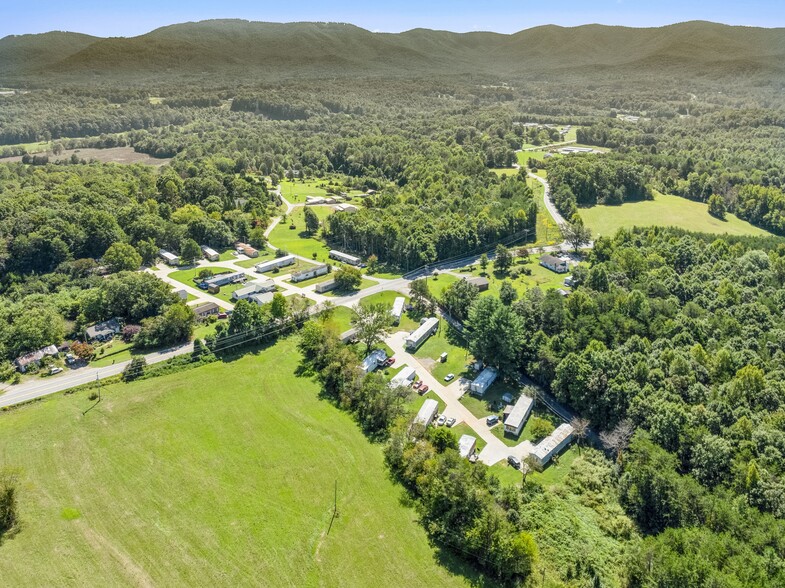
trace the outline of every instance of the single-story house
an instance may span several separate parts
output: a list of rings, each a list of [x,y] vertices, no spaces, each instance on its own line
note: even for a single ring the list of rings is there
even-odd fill
[[[358,211],[358,207],[354,205],[350,204],[339,204],[335,206],[335,212],[341,212],[354,213]]]
[[[479,290],[481,292],[487,291],[489,288],[489,281],[487,278],[480,276],[474,276],[476,277],[464,278],[469,284],[476,286]]]
[[[212,287],[219,287],[240,282],[243,282],[248,278],[244,272],[226,272],[206,279],[197,284],[199,288],[208,290]]]
[[[532,451],[531,455],[537,468],[541,469],[551,460],[553,456],[559,453],[562,449],[568,445],[572,438],[573,427],[567,423],[563,423],[556,428],[551,435],[542,440]]]
[[[336,284],[335,280],[327,280],[316,285],[314,289],[315,293],[322,293],[330,291],[336,289]]]
[[[390,387],[393,388],[400,386],[406,386],[414,380],[416,376],[416,371],[413,367],[409,366],[405,366],[390,382]]]
[[[210,315],[218,314],[220,311],[220,307],[216,303],[212,302],[202,302],[192,307],[193,311],[198,318],[204,318]]]
[[[329,266],[325,264],[321,264],[316,266],[297,271],[291,274],[291,282],[295,283],[324,275],[326,275],[329,271]]]
[[[540,265],[557,273],[565,273],[569,271],[568,261],[548,254],[543,254],[540,259]]]
[[[114,336],[120,332],[122,327],[117,319],[113,318],[103,322],[95,324],[85,329],[85,334],[88,341],[97,341],[101,342],[111,340]]]
[[[422,321],[420,326],[406,338],[405,345],[408,350],[415,350],[434,333],[436,332],[439,323],[439,319],[435,317],[430,317]]]
[[[274,292],[265,292],[263,293],[257,293],[250,295],[247,299],[252,302],[260,306],[266,304],[271,303],[274,297]]]
[[[54,345],[50,345],[18,357],[14,362],[15,365],[20,372],[25,373],[31,365],[38,365],[43,358],[49,356],[56,356],[58,353],[58,348]]]
[[[498,375],[498,372],[495,368],[489,367],[482,371],[479,375],[470,385],[470,394],[482,397],[494,382]]]
[[[242,288],[240,288],[231,293],[234,300],[240,300],[245,299],[254,294],[268,292],[274,292],[276,288],[275,282],[271,279],[264,279],[251,282]]]
[[[519,436],[532,410],[534,402],[531,397],[521,394],[504,423],[505,432],[515,436]]]
[[[323,197],[311,196],[306,196],[306,200],[305,204],[308,205],[320,205],[325,203],[325,199]]]
[[[438,404],[436,400],[431,398],[427,398],[419,410],[413,422],[427,427],[433,420],[438,411]]]
[[[208,246],[202,245],[201,248],[204,257],[209,261],[218,261],[220,256],[218,252]]]
[[[385,351],[381,349],[378,349],[371,352],[362,362],[360,366],[363,372],[368,373],[373,371],[386,360],[387,356]]]
[[[180,264],[180,258],[172,253],[162,249],[159,252],[159,254],[166,264],[172,266],[176,266]]]
[[[459,454],[461,458],[467,458],[471,456],[475,451],[476,445],[476,437],[469,435],[465,434],[460,437],[458,444],[458,448]]]

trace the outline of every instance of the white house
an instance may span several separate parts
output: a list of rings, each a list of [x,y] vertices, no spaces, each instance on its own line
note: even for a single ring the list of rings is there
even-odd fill
[[[460,457],[464,458],[468,458],[474,453],[476,446],[476,437],[469,435],[465,434],[460,437],[458,444],[458,449]]]
[[[377,349],[370,353],[363,361],[360,366],[363,372],[369,373],[375,370],[381,363],[385,361],[387,357],[385,351],[381,349]]]
[[[255,265],[255,271],[258,273],[263,273],[278,268],[286,267],[295,263],[296,259],[294,255],[285,255],[287,256],[278,257]]]
[[[409,366],[405,366],[400,372],[393,377],[389,384],[392,389],[399,386],[406,386],[414,380],[416,376],[416,371],[413,367]]]
[[[247,285],[232,292],[232,298],[235,300],[240,300],[248,298],[253,294],[269,292],[274,292],[276,288],[275,282],[271,279],[266,279],[262,280],[254,281]]]
[[[557,427],[552,434],[544,439],[532,450],[531,455],[537,467],[541,469],[551,460],[553,456],[559,453],[562,449],[568,445],[571,440],[573,432],[573,427],[565,422]]]
[[[175,266],[179,265],[180,261],[179,257],[165,250],[159,250],[159,254],[163,259],[166,264],[171,266]]]
[[[354,213],[358,211],[358,207],[354,205],[350,204],[339,204],[335,206],[335,212],[343,212]]]
[[[263,293],[259,293],[251,294],[247,299],[252,302],[260,306],[266,304],[271,303],[274,297],[274,292],[265,292]]]
[[[414,351],[436,331],[439,323],[439,319],[435,317],[431,317],[424,320],[419,327],[406,338],[405,345],[408,350]]]
[[[540,265],[557,273],[565,273],[569,271],[568,261],[548,254],[543,254],[540,259]]]
[[[504,423],[505,432],[515,436],[519,436],[532,410],[534,402],[531,397],[521,394]]]
[[[25,373],[29,366],[34,365],[38,365],[44,357],[51,356],[56,356],[58,353],[58,348],[54,345],[50,345],[19,357],[14,361],[14,364],[21,373]]]
[[[421,424],[426,427],[432,422],[438,410],[438,404],[436,400],[428,398],[425,401],[418,412],[413,422],[416,423]]]
[[[343,263],[359,267],[363,265],[361,260],[359,257],[344,253],[340,251],[336,250],[331,250],[329,253],[329,257]]]
[[[330,268],[325,264],[315,266],[291,273],[291,282],[295,283],[327,274]]]
[[[482,371],[474,381],[470,385],[470,394],[482,397],[494,382],[497,377],[498,373],[496,369],[491,367],[488,367]]]
[[[391,311],[391,316],[392,314],[394,324],[397,325],[399,324],[404,309],[405,301],[405,297],[396,297],[393,304]]]
[[[209,261],[219,261],[219,253],[213,249],[207,246],[203,245],[200,247],[204,257]]]

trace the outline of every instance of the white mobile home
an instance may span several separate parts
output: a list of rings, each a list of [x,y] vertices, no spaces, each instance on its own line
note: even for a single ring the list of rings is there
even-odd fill
[[[271,279],[265,279],[252,282],[245,287],[235,290],[232,294],[232,298],[235,300],[240,300],[248,298],[253,294],[269,292],[274,292],[276,288],[274,281]]]
[[[175,266],[179,265],[180,261],[179,257],[165,250],[159,250],[159,254],[166,264],[171,266]]]
[[[329,281],[322,282],[316,285],[314,289],[315,293],[322,293],[330,291],[336,289],[336,284],[335,280],[327,280]]]
[[[291,282],[295,283],[327,274],[330,268],[325,264],[317,265],[317,266],[294,272],[291,275]]]
[[[534,402],[531,397],[521,394],[504,423],[505,432],[515,436],[519,436],[532,410]]]
[[[541,469],[560,451],[570,443],[572,436],[573,428],[570,424],[565,423],[557,427],[552,434],[541,441],[533,450],[531,454],[536,466]]]
[[[395,325],[399,324],[404,309],[405,301],[405,297],[396,297],[394,301],[391,313]]]
[[[329,253],[329,257],[340,262],[359,267],[362,267],[362,262],[360,258],[356,256],[350,255],[337,250],[331,250]]]
[[[202,245],[201,248],[204,257],[209,261],[219,261],[219,253],[208,246]]]
[[[251,294],[247,299],[252,302],[260,306],[266,304],[271,303],[274,297],[274,292],[264,292],[260,293]]]
[[[286,267],[295,263],[296,259],[293,255],[287,255],[282,257],[278,257],[268,261],[259,263],[255,265],[255,271],[258,273],[263,273],[278,268]]]
[[[375,370],[381,363],[385,361],[387,357],[385,351],[380,349],[377,349],[370,353],[363,361],[360,366],[363,372],[369,373]]]
[[[390,387],[393,388],[400,386],[405,386],[409,384],[414,380],[416,376],[416,372],[414,368],[410,366],[405,366],[390,382]]]
[[[414,422],[422,425],[426,427],[432,422],[438,410],[438,404],[436,400],[428,398],[423,404],[415,417]]]
[[[482,371],[479,375],[470,385],[470,391],[472,395],[482,397],[494,382],[497,377],[498,373],[496,369],[491,367],[488,367]]]
[[[458,449],[460,457],[464,458],[468,458],[474,453],[476,446],[476,439],[474,436],[463,434],[458,442]]]
[[[435,317],[431,317],[424,320],[419,327],[406,338],[405,345],[408,350],[414,351],[434,333],[436,332],[439,323],[439,319]]]

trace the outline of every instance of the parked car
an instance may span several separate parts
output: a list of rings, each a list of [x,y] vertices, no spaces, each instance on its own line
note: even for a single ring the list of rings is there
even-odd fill
[[[419,388],[418,392],[421,394],[421,395],[427,393],[429,389],[429,386],[424,384]]]
[[[395,358],[391,357],[389,358],[388,358],[383,362],[382,367],[386,368],[392,366],[395,362]]]
[[[491,415],[486,418],[486,423],[489,427],[494,425],[498,423],[499,419],[498,415]]]
[[[456,421],[456,419],[454,418],[449,418],[448,420],[447,418],[446,425],[448,427],[452,427],[455,425]]]
[[[228,317],[228,315],[226,313],[222,312],[220,313],[218,313],[217,318],[220,319],[227,319]]]
[[[59,367],[51,367],[50,370],[50,375],[54,375],[63,372],[63,368]]]
[[[442,414],[441,416],[440,414],[436,422],[437,426],[441,426],[445,424],[446,422],[446,417]]]
[[[422,381],[418,380],[413,382],[412,383],[412,388],[415,390],[419,390],[419,388],[423,385]]]
[[[448,382],[452,381],[455,377],[456,376],[452,373],[448,373],[444,378],[444,382]]]
[[[514,467],[516,469],[520,469],[521,467],[521,462],[517,457],[513,455],[509,455],[507,459],[508,462],[510,466]]]

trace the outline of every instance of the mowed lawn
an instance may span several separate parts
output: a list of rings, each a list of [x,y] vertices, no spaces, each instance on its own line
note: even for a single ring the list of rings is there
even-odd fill
[[[317,254],[317,261],[322,262],[327,261],[330,249],[325,242],[318,238],[317,234],[310,234],[305,230],[304,207],[299,207],[290,214],[285,221],[280,222],[272,231],[268,240],[274,246],[294,254],[300,255],[312,259],[313,252]],[[317,215],[322,222],[334,211],[331,207],[319,206],[310,207]],[[288,228],[293,222],[295,229]]]
[[[620,227],[673,226],[697,232],[738,235],[768,235],[769,233],[742,220],[729,213],[724,222],[708,214],[707,204],[692,201],[678,196],[655,193],[654,200],[628,203],[618,206],[596,206],[588,208],[582,208],[579,212],[586,226],[590,227],[595,235],[612,236]]]
[[[299,360],[294,337],[258,353],[142,382],[104,386],[102,402],[84,416],[81,412],[90,406],[86,392],[57,396],[0,415],[2,463],[20,468],[19,501],[22,531],[0,546],[3,586],[248,586],[464,586],[469,581],[439,565],[414,512],[400,503],[402,490],[388,479],[380,446],[369,443],[350,416],[318,398],[318,387],[310,378],[294,376]],[[336,480],[338,484],[338,514],[328,535]]]

